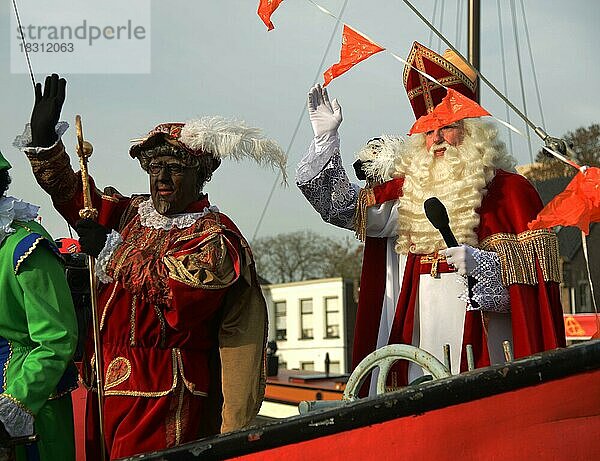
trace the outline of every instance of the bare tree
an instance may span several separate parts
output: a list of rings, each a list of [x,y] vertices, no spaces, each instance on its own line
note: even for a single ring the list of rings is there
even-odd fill
[[[272,283],[282,283],[319,278],[338,277],[353,278],[359,276],[362,256],[362,247],[349,238],[338,240],[323,236],[311,231],[299,231],[260,238],[253,242],[252,247],[255,257],[259,274]]]
[[[572,146],[575,156],[574,160],[580,165],[595,166],[600,166],[600,124],[595,123],[587,127],[582,127],[578,128],[573,132],[568,132],[564,135],[563,139]],[[530,180],[537,181],[541,181],[561,177],[572,177],[576,172],[574,168],[553,157],[549,157],[544,151],[540,151],[536,157],[536,162],[526,175]]]
[[[346,236],[343,240],[332,241],[328,248],[327,256],[323,270],[323,277],[341,277],[356,280],[360,279],[361,268],[362,264],[362,259],[364,244],[357,244],[356,240]]]

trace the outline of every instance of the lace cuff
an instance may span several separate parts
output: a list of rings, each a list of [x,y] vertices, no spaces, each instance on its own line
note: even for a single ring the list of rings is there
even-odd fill
[[[56,124],[55,130],[58,137],[57,141],[52,146],[46,147],[40,147],[30,146],[32,142],[32,138],[31,127],[29,123],[26,124],[23,134],[17,136],[13,142],[13,146],[26,153],[36,155],[51,150],[56,147],[57,143],[60,142],[62,135],[66,132],[69,127],[68,123],[64,121],[61,121]]]
[[[34,431],[34,416],[17,400],[8,394],[0,394],[0,420],[4,425],[8,434],[12,437],[20,437],[32,435]]]
[[[107,237],[105,245],[98,256],[95,268],[96,275],[99,281],[106,284],[114,281],[106,272],[109,262],[115,250],[123,241],[121,235],[117,231],[113,230]]]
[[[339,136],[336,132],[325,138],[317,140],[316,137],[311,143],[307,153],[298,164],[295,180],[298,185],[304,184],[314,179],[325,167],[336,153],[339,152],[340,142]]]
[[[500,260],[498,253],[481,250],[475,248],[473,254],[476,265],[470,276],[476,281],[471,288],[472,301],[469,294],[467,278],[463,277],[465,285],[465,289],[460,298],[467,303],[467,310],[478,310],[502,313],[506,313],[510,312],[510,298],[508,289],[502,283],[502,278]]]
[[[359,187],[350,183],[342,165],[337,148],[325,167],[312,179],[304,184],[297,184],[300,190],[313,207],[321,216],[324,221],[339,227],[347,229],[354,229],[353,222],[358,197]]]

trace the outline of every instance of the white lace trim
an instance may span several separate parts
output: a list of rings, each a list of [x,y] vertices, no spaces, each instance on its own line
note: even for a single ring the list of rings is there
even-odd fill
[[[300,165],[296,178],[297,185],[308,201],[321,216],[324,221],[342,228],[353,229],[352,223],[355,211],[359,189],[358,185],[350,183],[344,170],[338,148],[334,148],[334,151],[326,156],[328,161],[314,177],[303,183],[300,179]],[[306,168],[311,166],[307,163]]]
[[[106,269],[113,254],[116,249],[123,241],[121,234],[114,230],[112,230],[110,234],[108,234],[105,245],[99,254],[96,261],[95,272],[99,281],[106,284],[113,282],[113,279],[107,274]]]
[[[467,310],[478,310],[502,313],[506,313],[510,312],[510,297],[508,289],[502,283],[500,261],[498,254],[494,252],[490,252],[474,248],[473,256],[476,262],[476,266],[470,275],[477,281],[472,288],[472,300],[476,303],[478,307],[473,304],[468,294],[468,288],[467,277],[461,277],[465,286],[463,293],[462,292],[459,298],[467,303]]]
[[[25,221],[30,221],[38,217],[39,206],[33,205],[11,196],[4,196],[0,198],[0,243],[10,234],[14,233],[15,229],[11,226],[14,220]]]
[[[0,395],[0,420],[4,425],[8,434],[12,437],[20,437],[32,435],[34,431],[34,419],[32,415],[18,405],[10,398],[5,395]]]
[[[162,229],[168,231],[175,227],[181,229],[187,228],[191,226],[199,219],[210,213],[214,213],[219,211],[218,207],[212,205],[209,207],[205,207],[202,212],[192,213],[184,213],[172,216],[165,216],[157,212],[153,205],[151,198],[139,204],[138,213],[140,217],[140,221],[143,226],[158,229]]]
[[[31,127],[29,123],[25,126],[24,132],[21,135],[17,135],[13,143],[14,147],[27,153],[33,153],[38,154],[41,152],[49,150],[55,147],[60,140],[62,136],[67,130],[69,128],[69,124],[64,121],[59,121],[55,128],[56,133],[58,136],[58,140],[52,146],[48,147],[43,147],[29,146],[32,142],[32,138]]]

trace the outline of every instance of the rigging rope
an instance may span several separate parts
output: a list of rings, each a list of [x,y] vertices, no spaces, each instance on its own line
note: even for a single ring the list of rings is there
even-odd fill
[[[532,129],[543,141],[548,142],[556,139],[549,136],[545,131],[543,127],[538,127],[518,108],[501,92],[477,69],[442,35],[420,12],[409,0],[402,0],[439,38],[466,63],[471,70],[476,73],[483,82],[506,104],[515,112],[515,114],[525,122],[527,127]],[[555,157],[579,170],[580,166],[576,163],[547,145],[542,148]],[[572,157],[576,157],[576,155],[567,143],[563,143],[562,148],[566,154]],[[506,122],[495,119],[519,134],[520,132],[515,128]],[[529,133],[526,138],[530,140]]]
[[[402,0],[435,34],[470,67],[472,71],[476,73],[483,82],[526,123],[537,133],[540,134],[533,122],[505,96],[477,69],[471,64],[468,61],[432,24],[422,14],[407,0]]]
[[[510,0],[510,8],[512,19],[513,34],[515,43],[516,54],[519,79],[521,92],[523,111],[526,117],[528,117],[526,100],[524,88],[522,68],[519,46],[517,22],[515,3],[514,0]],[[529,126],[526,126],[526,134],[528,145],[530,159],[530,163],[534,162],[533,156],[533,152],[531,143],[531,139],[529,130]]]
[[[35,90],[36,83],[30,59],[26,41],[25,36],[21,22],[16,2],[16,0],[12,0],[14,10],[18,25],[24,52],[29,71],[29,72],[34,90]]]
[[[533,76],[539,108],[541,121],[542,121],[542,126],[545,126],[544,114],[542,109],[542,105],[541,98],[535,66],[534,61],[531,44],[529,32],[527,23],[523,0],[520,0],[522,15],[526,37]]]
[[[502,61],[503,85],[503,89],[504,93],[508,95],[507,80],[506,65],[504,43],[504,39],[502,17],[500,2],[502,0],[497,0],[497,9],[499,26],[500,44],[501,53]],[[512,137],[512,133],[510,129],[506,131],[508,131],[509,147],[509,152],[513,153]],[[505,105],[505,111],[508,124],[511,123],[509,107]]]
[[[336,22],[333,29],[328,43],[324,52],[313,81],[313,86],[317,82],[321,75],[321,72],[330,49],[334,39],[348,2],[348,0],[345,0],[338,16],[336,17],[326,10],[310,0],[308,1],[327,14],[336,18]],[[281,172],[279,172],[274,182],[257,223],[252,238],[252,242],[256,239],[266,213],[268,207],[272,199],[273,195],[281,176]],[[306,114],[306,105],[304,102],[302,109],[290,141],[286,150],[286,155],[289,159],[289,154],[294,143],[301,124]]]

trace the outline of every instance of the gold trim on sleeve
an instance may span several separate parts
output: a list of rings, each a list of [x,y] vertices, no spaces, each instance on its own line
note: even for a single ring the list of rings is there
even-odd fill
[[[367,212],[368,208],[376,203],[375,195],[372,188],[361,188],[358,194],[357,204],[352,224],[355,231],[356,238],[363,242],[364,242],[366,237],[367,217]]]
[[[11,401],[13,403],[22,410],[32,417],[35,418],[35,416],[32,411],[28,408],[19,400],[10,394],[5,392],[1,394],[0,393],[0,398],[4,397]]]
[[[12,358],[13,352],[13,348],[11,340],[7,340],[7,342],[9,349],[9,353],[3,368],[3,385],[2,389],[5,390],[7,389],[7,373],[10,362]]]
[[[517,283],[521,284],[534,285],[538,283],[536,260],[540,264],[544,281],[560,282],[560,266],[558,240],[555,233],[547,229],[540,230],[530,230],[517,234],[502,233],[494,234],[484,239],[479,246],[484,250],[496,252],[500,257],[503,284],[507,286]]]
[[[40,242],[40,241],[45,240],[45,237],[41,236],[40,237],[36,239],[26,252],[19,258],[15,266],[14,271],[14,275],[18,274],[18,271],[21,265],[29,255],[33,254],[32,253],[37,247]]]

